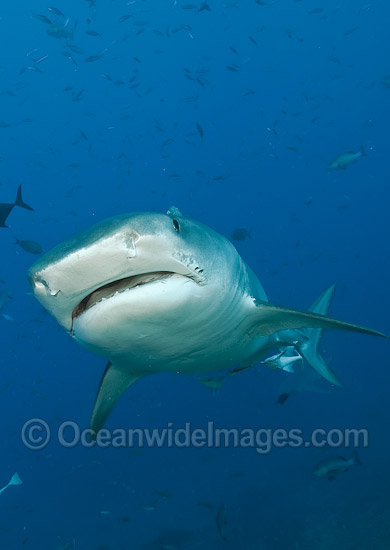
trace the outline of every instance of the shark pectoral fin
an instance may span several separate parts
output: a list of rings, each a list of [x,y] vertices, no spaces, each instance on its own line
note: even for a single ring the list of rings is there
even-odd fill
[[[120,367],[108,362],[106,369],[102,377],[101,382],[97,394],[90,422],[90,429],[94,432],[95,438],[110,413],[116,402],[127,389],[136,381],[144,375],[131,373],[127,369]]]
[[[333,329],[346,330],[388,338],[383,333],[354,324],[333,319],[324,315],[311,312],[304,312],[297,310],[287,309],[272,305],[266,302],[256,301],[256,326],[253,330],[260,336],[269,336],[278,331],[306,328],[321,329]]]

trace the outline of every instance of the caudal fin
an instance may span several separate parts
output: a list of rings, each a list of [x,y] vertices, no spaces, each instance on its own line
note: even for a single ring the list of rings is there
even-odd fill
[[[383,333],[354,324],[333,319],[327,316],[331,299],[335,288],[334,284],[320,296],[307,312],[277,307],[265,302],[256,302],[257,310],[257,321],[255,331],[259,336],[270,336],[276,332],[288,330],[295,331],[299,330],[305,338],[297,337],[294,346],[314,370],[337,387],[341,385],[334,373],[325,363],[318,350],[322,334],[324,329],[335,329],[351,331],[388,338]]]
[[[28,205],[23,201],[22,196],[21,185],[19,185],[18,189],[17,194],[14,205],[33,211],[34,209]]]
[[[309,339],[298,348],[301,354],[310,366],[329,382],[337,386],[341,386],[341,384],[334,373],[325,362],[319,352],[319,346],[323,333],[323,329],[315,329],[309,328],[303,330]],[[320,296],[309,309],[309,312],[327,316],[329,310],[331,301],[335,290],[335,285],[333,285],[320,295]]]

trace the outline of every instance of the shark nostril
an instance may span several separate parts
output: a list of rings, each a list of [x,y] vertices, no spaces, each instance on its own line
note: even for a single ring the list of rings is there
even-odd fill
[[[39,280],[35,280],[34,283],[34,288],[36,292],[40,292],[45,291],[47,296],[48,295],[52,296],[56,296],[59,294],[60,290],[54,290],[50,288],[49,284],[45,281]]]
[[[45,284],[40,281],[36,281],[35,280],[34,285],[37,290],[43,290],[45,288]]]

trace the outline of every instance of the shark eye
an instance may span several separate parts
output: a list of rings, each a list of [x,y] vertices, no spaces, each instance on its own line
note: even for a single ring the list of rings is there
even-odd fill
[[[175,219],[173,219],[173,225],[176,231],[178,232],[180,231],[180,227],[178,221]]]

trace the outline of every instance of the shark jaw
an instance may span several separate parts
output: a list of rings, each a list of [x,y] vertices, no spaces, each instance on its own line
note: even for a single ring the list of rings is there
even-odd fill
[[[40,302],[57,320],[69,332],[73,331],[74,321],[83,316],[86,311],[104,301],[116,301],[118,294],[131,292],[135,289],[154,284],[158,281],[169,285],[173,276],[182,277],[185,281],[201,285],[205,285],[205,275],[195,254],[182,251],[171,218],[165,215],[153,214],[149,225],[143,219],[141,225],[135,214],[126,216],[118,216],[99,224],[57,247],[45,255],[30,268],[28,277],[35,296]]]
[[[232,244],[219,234],[197,222],[181,216],[176,210],[174,215],[155,213],[138,213],[119,216],[102,222],[60,245],[42,257],[30,268],[28,276],[35,296],[81,346],[133,371],[207,372],[238,363],[245,350],[246,338],[243,334],[239,342],[229,336],[246,318],[246,306],[254,307],[247,284],[250,279],[242,261]],[[261,298],[266,298],[262,288],[255,294]]]
[[[111,282],[100,287],[81,300],[81,301],[74,309],[72,313],[72,322],[92,307],[107,300],[115,299],[119,294],[126,293],[141,286],[157,282],[169,284],[169,279],[176,276],[191,280],[199,284],[195,275],[182,275],[166,271],[157,271],[155,272],[145,273],[131,276]]]

